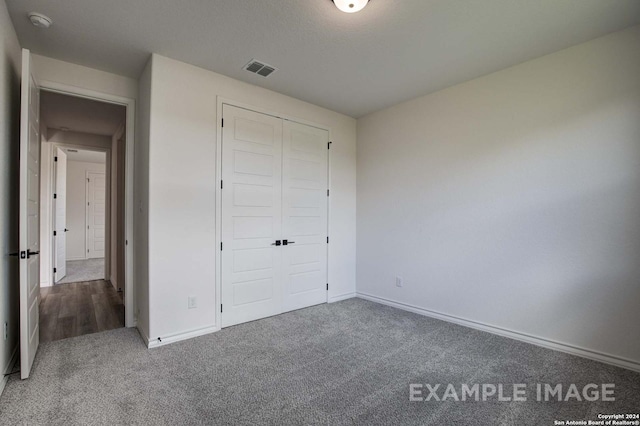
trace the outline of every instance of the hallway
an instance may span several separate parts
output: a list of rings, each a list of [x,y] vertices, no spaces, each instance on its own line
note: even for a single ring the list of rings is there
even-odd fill
[[[47,342],[124,327],[124,306],[121,293],[116,292],[112,285],[108,281],[102,280],[95,281],[71,283],[41,288],[40,313],[40,343]]]

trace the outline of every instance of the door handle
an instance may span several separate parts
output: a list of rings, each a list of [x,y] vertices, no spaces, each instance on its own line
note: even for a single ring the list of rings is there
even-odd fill
[[[64,232],[68,232],[68,229],[66,228],[65,227]]]
[[[27,254],[26,255],[27,259],[28,259],[32,256],[38,255],[39,253],[39,251],[31,252],[33,251],[27,250]]]
[[[276,240],[273,244],[272,242],[271,245],[280,246],[282,244],[280,240]]]
[[[283,239],[283,245],[293,244],[296,242],[294,241],[289,241],[285,239],[284,241]]]
[[[14,257],[20,257],[21,259],[25,259],[26,257],[26,252],[22,251],[18,252],[10,253],[7,255]]]

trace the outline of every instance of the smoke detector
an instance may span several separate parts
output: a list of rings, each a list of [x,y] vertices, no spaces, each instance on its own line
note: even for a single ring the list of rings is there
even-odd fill
[[[42,28],[49,28],[52,24],[53,23],[52,19],[40,13],[34,12],[28,13],[28,17],[30,21],[35,27]]]
[[[278,69],[263,62],[253,59],[242,68],[255,74],[257,74],[263,77],[267,77]]]

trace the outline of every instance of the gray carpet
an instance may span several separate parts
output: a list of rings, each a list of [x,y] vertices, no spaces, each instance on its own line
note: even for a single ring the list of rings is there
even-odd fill
[[[100,280],[105,278],[105,267],[104,258],[95,258],[91,259],[70,261],[66,261],[66,276],[61,280],[55,283],[56,284],[72,283],[77,282]]]
[[[593,418],[599,413],[631,413],[639,410],[640,374],[357,299],[351,299],[339,303],[318,306],[225,329],[217,333],[147,351],[135,330],[121,329],[43,344],[35,362],[31,380],[21,381],[12,376],[0,401],[0,421],[4,424],[288,424],[483,425],[530,425],[553,424],[553,419],[574,420]],[[409,383],[528,383],[538,383],[616,383],[616,402],[567,403],[513,402],[409,402]]]

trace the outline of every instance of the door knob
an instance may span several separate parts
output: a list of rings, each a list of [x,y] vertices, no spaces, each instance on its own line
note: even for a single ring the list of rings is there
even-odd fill
[[[65,227],[64,232],[68,232],[68,229],[66,228]]]
[[[26,257],[26,252],[22,251],[18,252],[10,253],[7,255],[14,257],[20,257],[21,259],[25,259]]]
[[[283,245],[293,244],[296,242],[294,241],[289,241],[285,239],[284,241],[283,239]]]
[[[272,242],[271,245],[280,246],[282,244],[280,240],[276,240],[273,244]]]

